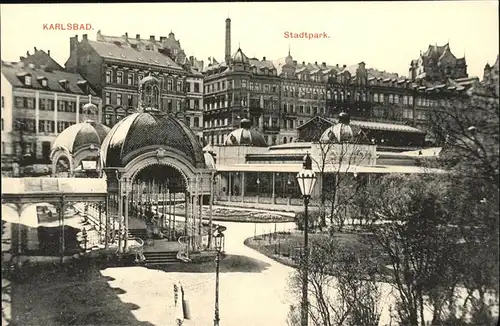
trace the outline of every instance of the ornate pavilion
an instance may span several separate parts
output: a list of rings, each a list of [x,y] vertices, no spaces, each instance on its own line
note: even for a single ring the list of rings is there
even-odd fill
[[[121,120],[110,129],[105,126],[90,119],[67,128],[57,138],[52,149],[53,175],[57,177],[64,176],[96,177],[105,179],[107,186],[107,198],[105,203],[87,205],[82,203],[74,206],[98,226],[97,228],[105,246],[117,245],[118,252],[127,253],[131,247],[142,246],[143,240],[147,242],[154,238],[160,238],[173,243],[172,247],[179,248],[179,242],[183,244],[182,258],[188,258],[189,251],[198,251],[211,248],[211,232],[202,224],[202,204],[211,200],[215,170],[212,156],[203,152],[201,145],[195,135],[183,121],[183,112],[166,112],[161,106],[160,81],[151,75],[144,78],[139,84],[140,101],[137,111]],[[181,216],[183,211],[186,217],[176,221],[176,207]]]
[[[313,161],[313,167],[318,177],[312,196],[311,204],[317,204],[321,193],[328,190],[331,179],[346,175],[352,177],[361,182],[369,182],[370,177],[386,173],[441,173],[445,171],[426,166],[428,162],[436,159],[440,152],[441,148],[424,148],[425,132],[405,125],[368,123],[360,121],[352,121],[348,115],[342,112],[336,122],[328,122],[328,126],[322,128],[311,124],[312,134],[316,133],[317,137],[303,141],[272,146],[268,147],[259,131],[252,127],[250,121],[246,119],[241,120],[241,127],[228,134],[223,145],[208,145],[203,149],[213,156],[217,172],[215,194],[215,200],[219,203],[252,207],[256,205],[302,205],[301,195],[296,180],[297,173],[301,170],[304,154],[309,153]],[[373,141],[374,132],[389,139],[402,139],[407,141],[398,147],[385,147]]]

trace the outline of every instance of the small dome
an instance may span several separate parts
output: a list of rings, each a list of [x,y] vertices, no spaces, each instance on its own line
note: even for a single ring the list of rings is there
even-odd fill
[[[136,157],[146,152],[151,151],[151,147],[169,147],[178,150],[186,155],[186,157],[195,167],[205,167],[205,160],[201,145],[194,134],[188,126],[172,115],[164,116],[158,116],[147,113],[134,113],[119,121],[111,130],[104,141],[101,147],[101,155],[104,167],[123,167]]]
[[[249,59],[242,51],[240,47],[236,52],[233,57],[233,63],[238,64],[236,63],[245,64],[249,64]]]
[[[56,138],[51,149],[62,148],[67,149],[70,153],[74,153],[81,148],[89,145],[93,145],[99,148],[110,130],[110,128],[102,124],[90,120],[84,122],[72,125],[61,132]]]
[[[245,146],[266,147],[268,146],[262,134],[257,130],[251,127],[251,121],[247,119],[242,119],[240,123],[240,128],[233,131],[228,135],[224,144],[226,146]]]
[[[358,128],[350,125],[350,117],[346,112],[341,112],[338,116],[338,123],[333,126],[328,128],[321,136],[320,141],[329,142],[329,141],[340,142],[349,142],[362,131]]]
[[[98,112],[98,110],[97,106],[90,102],[86,104],[82,107],[82,112],[86,113],[90,113],[94,114]]]

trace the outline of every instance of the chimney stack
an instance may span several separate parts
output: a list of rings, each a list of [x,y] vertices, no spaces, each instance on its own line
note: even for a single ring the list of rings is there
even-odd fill
[[[128,32],[126,32],[125,34],[125,38],[128,42]]]
[[[303,65],[305,66],[305,61],[303,61],[302,64]]]
[[[88,39],[88,35],[87,34],[83,34],[83,40],[87,41]]]
[[[78,45],[78,35],[73,36],[75,37],[70,37],[70,53],[71,53],[77,49]]]
[[[348,66],[344,64],[343,67],[344,68],[346,68]]]
[[[35,46],[34,49],[35,53],[37,50],[37,48]]]
[[[266,61],[266,57],[264,56],[262,60],[265,61]]]
[[[153,35],[150,36],[150,41],[155,41],[155,36]]]
[[[339,64],[336,64],[337,69],[339,66]]]
[[[136,39],[139,40],[140,40],[140,34],[136,34]]]
[[[50,58],[50,50],[47,50],[47,53]]]
[[[161,36],[160,39],[161,43],[162,42],[166,41],[167,37]]]
[[[30,55],[29,51],[27,51],[26,54],[27,57],[31,56]]]
[[[317,66],[317,60],[315,63],[315,66]]]
[[[322,68],[326,68],[326,62],[322,62]]]
[[[226,19],[225,38],[225,62],[228,63],[230,62],[231,56],[231,19],[229,18]]]

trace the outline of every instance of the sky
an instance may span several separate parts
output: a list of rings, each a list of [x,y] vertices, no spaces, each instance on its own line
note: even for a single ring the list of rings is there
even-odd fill
[[[188,56],[193,55],[207,64],[208,57],[215,57],[219,62],[224,60],[225,19],[231,17],[232,45],[232,54],[240,47],[247,56],[273,60],[287,56],[289,46],[293,59],[302,62],[350,65],[364,61],[368,67],[397,73],[407,77],[410,61],[416,58],[431,45],[449,43],[456,57],[466,56],[469,75],[482,77],[485,63],[494,63],[498,54],[499,42],[498,1],[476,1],[343,2],[268,2],[256,3],[242,2],[210,3],[70,4],[2,4],[0,8],[1,30],[1,59],[5,61],[16,61],[34,48],[51,51],[51,56],[63,66],[69,55],[69,37],[76,35],[88,34],[89,39],[95,40],[98,29],[104,35],[122,36],[127,32],[130,38],[138,34],[143,38],[167,36],[172,30]],[[43,24],[91,24],[92,30],[78,31],[44,30]],[[329,38],[315,39],[285,39],[285,32],[325,33]]]

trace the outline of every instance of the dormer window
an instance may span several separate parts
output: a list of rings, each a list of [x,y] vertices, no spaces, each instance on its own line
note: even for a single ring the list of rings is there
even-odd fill
[[[62,87],[66,90],[68,89],[69,85],[68,81],[64,79],[63,80],[59,80],[59,83],[61,86]]]
[[[89,89],[88,82],[84,80],[81,80],[77,82],[77,84],[84,93],[88,93],[89,91]]]
[[[27,86],[31,86],[32,84],[32,82],[31,75],[25,75],[24,80],[24,84]]]
[[[37,81],[39,82],[41,86],[45,88],[48,87],[48,82],[46,77],[45,77],[39,76],[41,77],[37,77]]]

